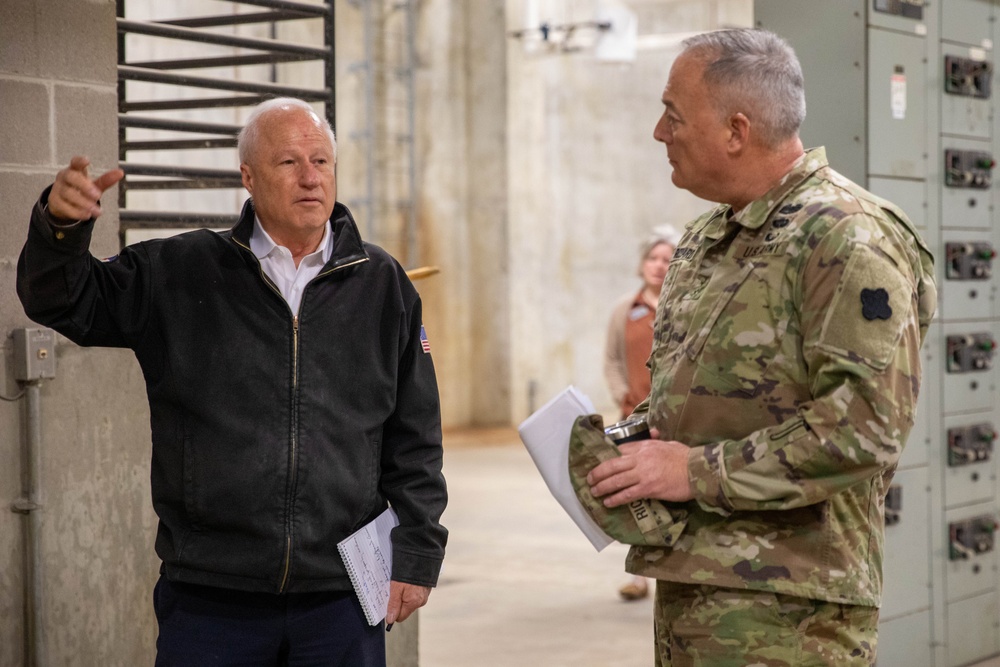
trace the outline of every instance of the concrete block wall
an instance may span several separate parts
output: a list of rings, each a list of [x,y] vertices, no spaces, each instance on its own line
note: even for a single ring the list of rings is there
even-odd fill
[[[41,390],[42,442],[40,533],[41,647],[39,665],[151,665],[155,628],[150,596],[159,566],[151,545],[156,526],[149,499],[148,465],[149,429],[143,381],[131,353],[113,350],[84,350],[60,337],[56,346],[57,377],[44,383]],[[73,154],[87,153],[97,169],[111,169],[117,162],[115,2],[111,1],[12,0],[4,3],[0,32],[0,197],[6,216],[0,223],[0,337],[4,353],[0,362],[0,393],[12,398],[20,388],[10,377],[11,329],[30,325],[15,295],[14,272],[32,203]],[[9,509],[19,495],[23,404],[0,401],[0,450],[0,558],[0,667],[22,665],[22,518]],[[118,250],[116,196],[109,192],[92,248],[97,255],[112,255]]]

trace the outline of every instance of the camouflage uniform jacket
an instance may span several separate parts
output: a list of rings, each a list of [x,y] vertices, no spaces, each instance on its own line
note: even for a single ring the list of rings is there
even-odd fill
[[[635,411],[646,412],[662,438],[690,445],[688,471],[696,499],[682,505],[689,513],[686,529],[672,547],[633,546],[626,565],[630,572],[678,582],[764,590],[842,603],[878,606],[881,600],[885,494],[913,421],[920,379],[919,349],[936,306],[932,256],[903,212],[830,169],[823,147],[808,151],[778,186],[734,215],[729,206],[720,206],[688,225],[673,259],[660,297],[651,359],[651,396]]]

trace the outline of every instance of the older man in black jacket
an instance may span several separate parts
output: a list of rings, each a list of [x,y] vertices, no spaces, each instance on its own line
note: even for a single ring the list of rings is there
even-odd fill
[[[448,532],[438,522],[446,503],[437,385],[422,322],[420,298],[400,266],[384,250],[362,241],[349,211],[336,201],[336,145],[330,126],[302,101],[285,98],[262,103],[250,116],[239,142],[242,179],[251,195],[235,228],[223,234],[199,231],[127,247],[115,258],[98,262],[87,250],[102,193],[123,177],[116,169],[91,180],[86,158],[76,156],[36,204],[18,268],[18,293],[28,315],[80,344],[132,348],[146,378],[152,429],[152,495],[159,522],[155,548],[163,563],[153,602],[160,627],[157,665],[304,664],[385,665],[383,628],[364,621],[336,544],[392,504],[400,523],[393,533],[392,583],[386,622],[402,621],[425,602],[438,576]]]

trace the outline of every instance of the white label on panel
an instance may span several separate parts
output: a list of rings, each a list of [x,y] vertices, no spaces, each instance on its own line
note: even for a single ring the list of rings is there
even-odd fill
[[[893,119],[901,120],[905,118],[907,102],[906,99],[906,75],[896,73],[891,76],[890,106]]]
[[[981,44],[983,49],[988,50],[992,50],[993,46],[993,42],[991,39],[985,38],[984,37]]]
[[[927,32],[927,28],[925,24],[919,23],[915,27],[915,34],[919,36],[926,36]]]
[[[982,62],[986,60],[986,53],[985,49],[978,48],[974,47],[970,47],[969,52],[969,58],[975,61]]]

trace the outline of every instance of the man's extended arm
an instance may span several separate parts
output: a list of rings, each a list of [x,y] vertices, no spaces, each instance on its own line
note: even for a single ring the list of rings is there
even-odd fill
[[[74,157],[69,167],[59,172],[53,185],[45,190],[33,209],[26,243],[19,259],[17,273],[17,292],[27,315],[35,321],[51,327],[81,345],[127,346],[129,333],[137,328],[145,314],[146,301],[143,297],[143,280],[137,280],[140,259],[135,253],[126,253],[113,265],[100,262],[90,254],[89,248],[96,215],[100,215],[98,196],[121,179],[121,170],[111,170],[92,182],[87,175],[87,158]]]

